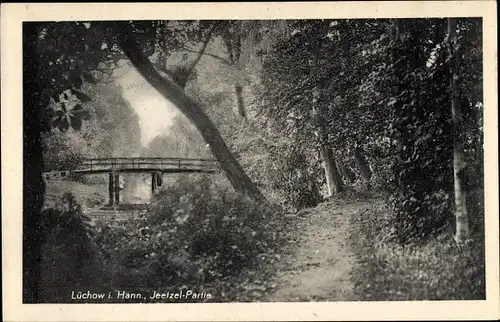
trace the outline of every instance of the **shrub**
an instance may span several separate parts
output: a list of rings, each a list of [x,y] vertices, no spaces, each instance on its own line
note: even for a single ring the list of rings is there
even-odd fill
[[[393,160],[390,158],[386,158],[376,159],[374,158],[370,160],[372,165],[374,169],[370,182],[372,186],[373,190],[382,191],[389,191],[394,188],[390,186],[393,177],[392,168],[391,170]]]
[[[90,148],[88,142],[83,138],[82,133],[75,131],[61,132],[57,129],[53,129],[53,130],[42,135],[44,163],[44,171],[55,171],[72,169],[81,164],[82,160],[86,157],[92,157],[94,154]]]
[[[105,278],[105,268],[100,264],[99,252],[94,243],[90,221],[82,213],[81,207],[77,202],[75,196],[70,193],[65,193],[55,206],[43,210],[40,231],[42,240],[41,253],[41,301],[50,302],[65,302],[70,301],[70,292],[80,286],[101,286]]]
[[[272,154],[273,166],[267,174],[267,185],[271,191],[277,191],[283,204],[288,209],[297,211],[305,208],[317,206],[322,200],[320,189],[324,176],[317,164],[312,164],[311,157],[307,154],[296,147],[279,147],[274,149]]]
[[[83,183],[84,184],[88,185],[107,184],[108,182],[108,178],[106,174],[94,174],[90,175],[86,174],[87,175],[78,175],[73,178],[74,181]]]

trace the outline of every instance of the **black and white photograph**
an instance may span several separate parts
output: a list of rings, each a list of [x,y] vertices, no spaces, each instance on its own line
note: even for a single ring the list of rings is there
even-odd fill
[[[187,305],[233,303],[406,303],[458,301],[457,305],[498,298],[498,266],[488,266],[486,258],[498,260],[498,228],[487,235],[488,223],[498,224],[498,163],[497,146],[487,148],[497,137],[496,63],[485,67],[485,51],[497,60],[485,32],[492,22],[479,15],[412,14],[391,17],[335,15],[293,17],[245,16],[245,3],[233,3],[235,15],[200,14],[172,19],[166,3],[165,18],[150,8],[151,17],[122,14],[112,15],[108,8],[91,7],[96,15],[59,13],[61,18],[20,19],[16,41],[2,48],[2,97],[7,94],[4,55],[18,46],[17,87],[8,97],[17,96],[17,105],[2,103],[2,173],[19,166],[16,182],[2,181],[2,204],[18,198],[17,213],[2,211],[3,230],[17,229],[18,309],[25,304],[77,305],[108,304],[145,304]],[[16,140],[4,128],[6,110],[18,116]],[[4,165],[4,156],[19,151],[12,164]],[[490,288],[487,271],[497,279]],[[497,246],[485,246],[488,235]],[[134,4],[144,13],[148,4]],[[2,38],[8,34],[2,20]],[[486,160],[496,164],[487,171]],[[343,3],[351,7],[362,2]]]

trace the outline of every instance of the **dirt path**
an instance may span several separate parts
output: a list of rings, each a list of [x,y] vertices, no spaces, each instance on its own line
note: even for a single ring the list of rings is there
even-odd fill
[[[352,291],[354,287],[351,281],[350,274],[352,268],[355,263],[355,258],[347,242],[349,230],[349,217],[365,208],[370,204],[362,201],[356,201],[355,203],[343,202],[339,204],[332,202],[325,203],[313,209],[301,218],[296,232],[299,237],[294,251],[284,258],[277,275],[277,287],[275,292],[269,297],[268,301],[337,301],[356,300]]]

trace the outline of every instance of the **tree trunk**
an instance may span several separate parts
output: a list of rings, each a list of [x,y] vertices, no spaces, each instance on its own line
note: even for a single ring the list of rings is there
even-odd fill
[[[244,120],[246,120],[246,112],[243,99],[243,95],[242,94],[243,88],[240,84],[236,84],[235,87],[235,92],[236,96],[238,113],[240,117]],[[240,36],[237,36],[236,39],[234,46],[232,47],[234,52],[233,57],[232,63],[240,72],[243,67],[240,59],[241,55],[241,41]]]
[[[464,183],[462,180],[465,169],[465,161],[463,147],[463,134],[462,132],[463,128],[462,113],[460,104],[458,99],[457,74],[457,58],[454,54],[454,47],[456,40],[456,30],[457,24],[455,18],[448,18],[448,47],[450,67],[450,84],[451,104],[453,128],[454,145],[453,156],[454,188],[456,225],[455,240],[457,244],[462,244],[470,237],[466,201],[466,193],[463,188]]]
[[[360,172],[360,174],[362,178],[369,187],[369,182],[371,178],[372,174],[371,169],[370,169],[366,160],[360,149],[361,148],[356,147],[355,149],[354,147],[354,156],[356,164]]]
[[[321,154],[323,161],[328,191],[328,197],[341,192],[344,190],[343,182],[340,174],[338,170],[332,150],[329,148],[321,147]]]
[[[244,119],[246,119],[246,112],[243,99],[242,93],[243,89],[242,86],[237,84],[236,86],[235,84],[235,90],[237,103],[238,115]]]
[[[326,141],[324,132],[324,128],[325,127],[321,126],[315,134],[319,138],[320,144],[320,153],[322,160],[325,173],[327,188],[328,192],[328,196],[342,192],[344,189],[344,185],[332,151],[332,150],[324,145]],[[313,117],[318,117],[318,112],[314,105],[313,106],[312,105],[312,111]],[[316,100],[313,100],[313,104],[314,104]]]
[[[265,198],[255,185],[246,174],[239,163],[230,151],[219,132],[213,123],[196,102],[190,99],[184,92],[184,91],[167,79],[164,79],[154,68],[148,58],[144,56],[136,40],[131,32],[122,32],[128,29],[127,23],[121,24],[118,30],[121,46],[127,56],[138,71],[163,97],[171,102],[193,123],[209,146],[211,151],[219,162],[221,166],[235,190],[239,192],[247,195],[256,200],[267,202]]]
[[[462,177],[464,161],[464,155],[460,148],[455,147],[453,156],[454,180],[454,189],[455,213],[456,227],[455,240],[457,244],[463,244],[469,237],[469,224],[468,217],[466,200],[467,196],[463,188],[464,181],[463,183]]]
[[[44,202],[45,185],[42,177],[43,165],[43,159],[41,139],[42,123],[41,113],[43,105],[40,98],[40,92],[38,83],[37,48],[37,28],[32,24],[23,24],[23,31],[24,46],[23,51],[23,147],[23,160],[24,164],[23,179],[23,303],[39,303],[39,294],[41,247],[42,237],[39,230],[41,218],[41,213]]]

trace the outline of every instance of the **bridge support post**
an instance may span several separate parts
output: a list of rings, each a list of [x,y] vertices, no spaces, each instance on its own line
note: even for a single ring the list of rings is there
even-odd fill
[[[157,171],[159,172],[154,172],[152,175],[152,192],[154,193],[157,189],[157,188],[162,186],[163,178],[163,172],[161,171]]]
[[[120,177],[119,173],[115,173],[114,176],[114,189],[115,205],[119,205],[120,201]]]
[[[153,172],[151,178],[151,188],[152,194],[154,194],[156,189],[156,179],[155,172]]]
[[[156,187],[160,187],[162,186],[163,176],[163,172],[160,171],[155,173],[156,175]]]
[[[115,198],[114,194],[115,190],[114,175],[111,171],[109,174],[108,172],[108,184],[109,202],[109,206],[113,206],[114,204]]]

